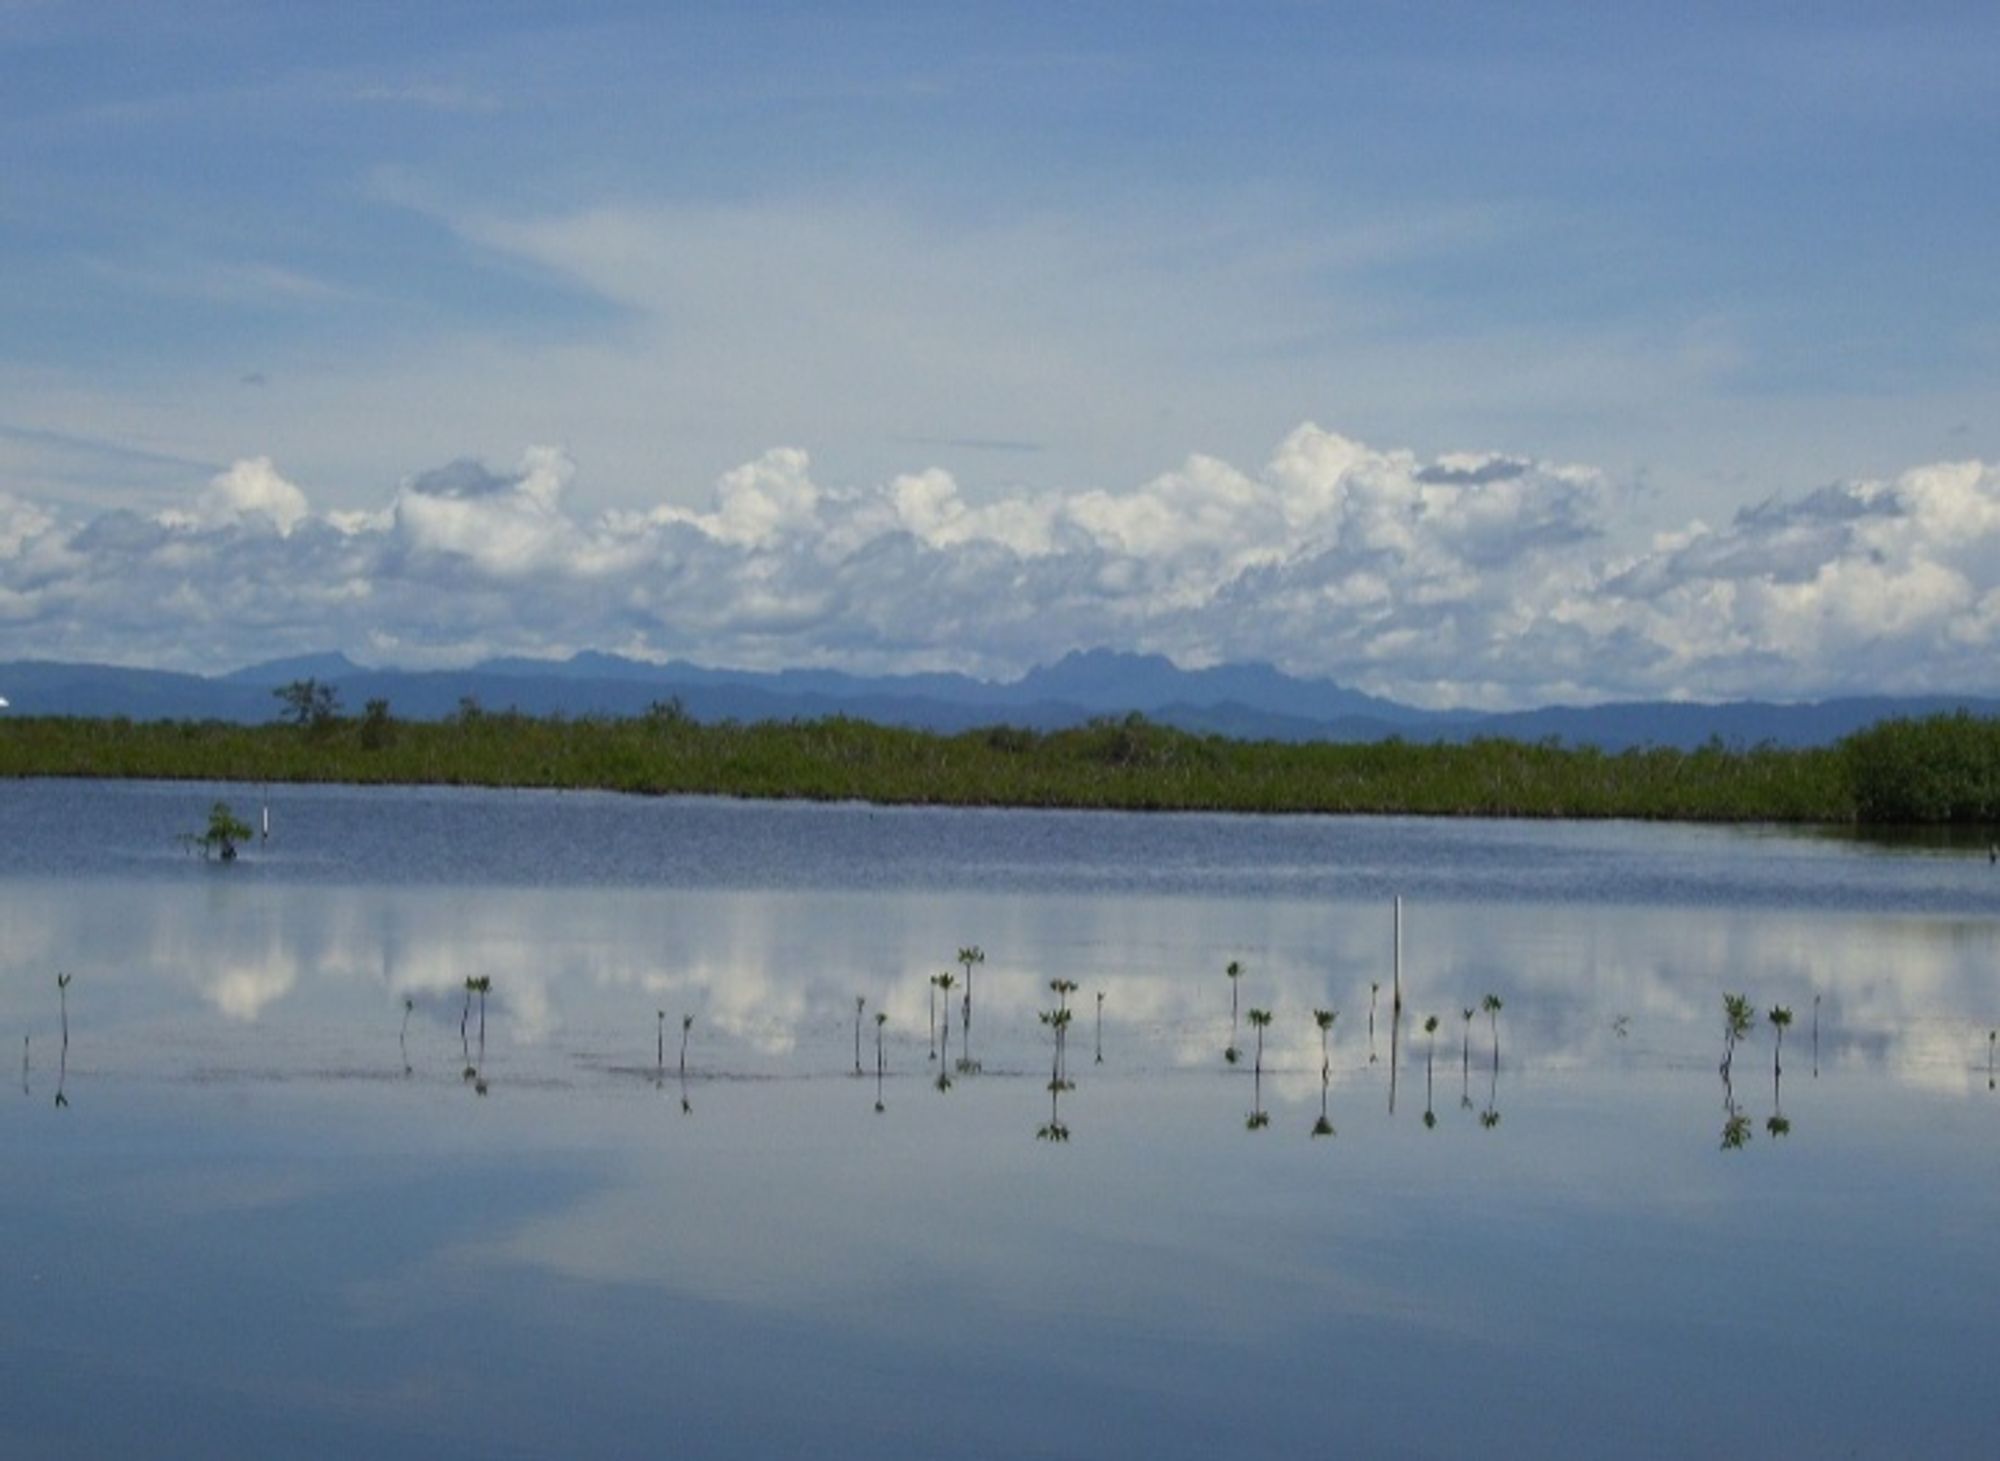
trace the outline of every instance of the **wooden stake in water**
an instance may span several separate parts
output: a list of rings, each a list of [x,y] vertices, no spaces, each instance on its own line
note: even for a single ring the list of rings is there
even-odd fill
[[[1403,907],[1401,895],[1394,898],[1394,934],[1393,1011],[1399,1012],[1403,1004],[1401,978],[1403,957],[1402,953]]]

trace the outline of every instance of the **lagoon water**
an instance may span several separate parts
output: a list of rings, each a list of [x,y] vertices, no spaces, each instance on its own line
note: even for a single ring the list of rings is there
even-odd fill
[[[1987,1032],[2000,1024],[2000,873],[1979,850],[1767,829],[896,810],[513,792],[272,788],[273,837],[224,867],[177,846],[219,795],[256,820],[257,788],[33,781],[0,787],[0,1029],[22,1066],[0,1114],[0,1454],[28,1456],[1000,1456],[1917,1455],[1991,1450],[1990,1376],[2000,1329],[2000,1111]],[[931,1059],[929,978],[976,943],[971,1072],[936,1086],[964,1052],[958,996],[947,1057]],[[1721,1079],[1723,992],[1794,1011],[1780,1063],[1763,1020]],[[1075,980],[1066,1088],[1051,1092],[1050,979]],[[1271,1009],[1259,1076],[1248,1019],[1231,1031],[1229,961],[1243,1008]],[[1395,896],[1403,897],[1403,1018],[1392,1018]],[[1314,1008],[1338,1009],[1324,1085]],[[491,979],[480,1037],[466,979]],[[857,1078],[854,999],[866,1000]]]

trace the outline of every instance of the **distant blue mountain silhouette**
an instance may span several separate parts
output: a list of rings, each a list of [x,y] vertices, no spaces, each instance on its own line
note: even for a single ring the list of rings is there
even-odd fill
[[[452,714],[468,697],[488,709],[543,715],[631,715],[669,698],[703,721],[813,718],[835,715],[950,732],[1001,722],[1047,730],[1134,712],[1191,731],[1246,739],[1372,741],[1394,736],[1416,741],[1458,741],[1487,735],[1621,749],[1641,745],[1693,747],[1716,737],[1730,745],[1822,746],[1881,719],[1966,708],[1982,714],[2000,714],[2000,700],[1962,696],[1845,698],[1805,704],[1644,702],[1546,708],[1503,714],[1426,711],[1252,662],[1185,671],[1162,656],[1093,650],[1073,653],[1011,681],[989,682],[954,673],[861,676],[828,670],[741,671],[674,662],[655,664],[594,651],[558,661],[504,657],[457,670],[367,669],[334,652],[272,660],[213,677],[101,665],[22,661],[0,665],[0,692],[13,706],[0,714],[265,721],[278,714],[274,688],[305,677],[333,684],[350,714],[372,699],[386,699],[398,716],[425,720]]]

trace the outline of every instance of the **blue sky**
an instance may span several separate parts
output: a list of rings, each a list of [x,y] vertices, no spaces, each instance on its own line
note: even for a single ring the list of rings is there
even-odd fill
[[[722,511],[719,482],[782,449],[807,452],[812,492],[893,497],[897,479],[940,472],[969,511],[1140,497],[1211,458],[1269,486],[1284,445],[1308,422],[1390,457],[1480,453],[1598,475],[1588,536],[1599,583],[1659,539],[1842,483],[1891,482],[1933,463],[2000,460],[1999,194],[2000,12],[1989,6],[873,5],[159,5],[0,0],[0,488],[43,537],[109,512],[184,518],[238,464],[262,460],[321,517],[388,513],[435,469],[468,458],[518,486],[543,447],[566,458],[560,516],[588,537],[613,516]],[[714,645],[715,657],[1011,665],[1067,646],[987,636],[970,621],[952,644],[838,632]],[[1252,645],[1218,631],[1174,636],[1157,603],[1072,629],[1198,657],[1257,649],[1302,668],[1367,677],[1368,663],[1318,659],[1274,630]],[[79,627],[91,594],[28,608],[40,578],[0,569],[0,651],[115,640]],[[1426,683],[1435,700],[1617,688],[1584,672],[1501,688],[1485,670]],[[1244,553],[1208,591],[1247,595],[1243,569],[1324,549],[1295,531]],[[352,625],[351,653],[410,646],[404,625]],[[664,653],[644,619],[589,632]],[[1691,672],[1652,688],[1718,694],[1723,681]],[[1983,572],[1951,562],[1972,606],[1989,588]],[[557,653],[588,625],[538,640]]]

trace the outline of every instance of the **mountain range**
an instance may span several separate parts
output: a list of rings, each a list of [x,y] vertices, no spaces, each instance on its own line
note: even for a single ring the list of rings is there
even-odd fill
[[[0,664],[0,695],[12,704],[3,714],[262,721],[275,718],[277,688],[308,677],[334,686],[348,714],[379,697],[400,717],[431,720],[454,713],[469,698],[487,709],[542,715],[630,715],[671,698],[700,721],[814,718],[833,715],[948,732],[1003,722],[1043,730],[1134,712],[1183,729],[1247,739],[1456,741],[1491,736],[1595,746],[1614,751],[1647,744],[1690,748],[1716,738],[1731,745],[1821,746],[1883,718],[1958,710],[2000,715],[2000,700],[1975,697],[1860,697],[1811,702],[1629,702],[1496,713],[1424,710],[1252,662],[1185,671],[1162,656],[1096,650],[1075,652],[1011,681],[987,681],[952,673],[864,676],[829,670],[741,671],[582,652],[562,661],[503,657],[452,670],[368,669],[335,652],[267,661],[218,676],[35,660]]]

